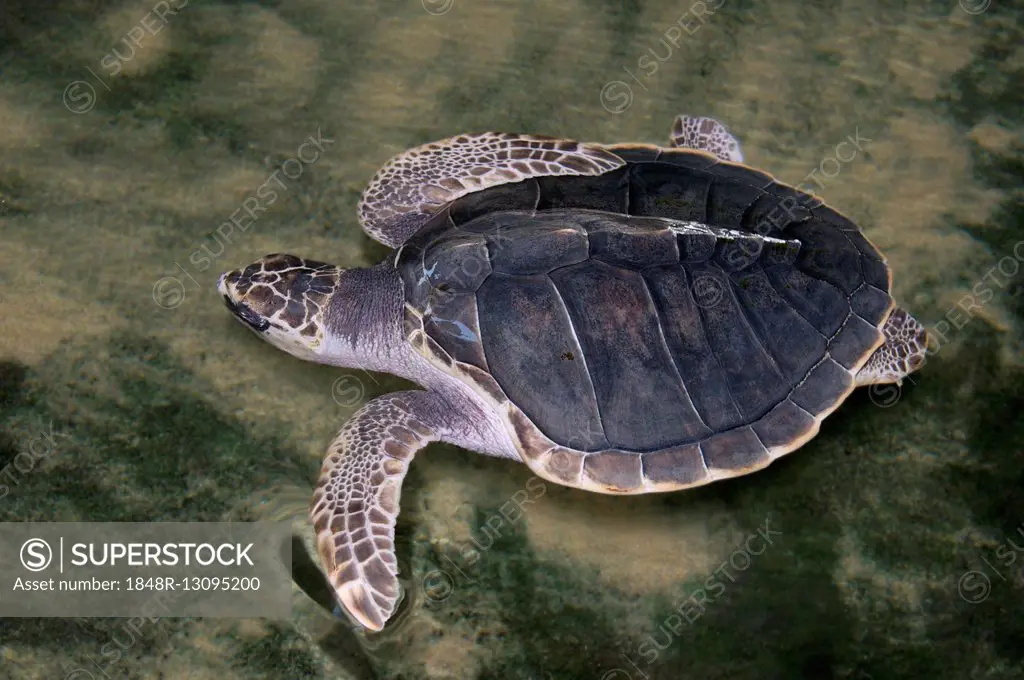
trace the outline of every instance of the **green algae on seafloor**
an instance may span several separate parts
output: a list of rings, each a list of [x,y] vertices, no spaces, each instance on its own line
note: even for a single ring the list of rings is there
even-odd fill
[[[300,481],[315,473],[314,467],[278,442],[258,439],[220,411],[200,385],[175,360],[159,342],[128,334],[112,336],[107,342],[78,346],[66,343],[46,365],[33,371],[27,379],[26,395],[7,412],[24,438],[52,419],[57,430],[71,433],[69,441],[44,460],[43,474],[29,475],[0,511],[0,516],[25,519],[115,521],[130,518],[151,520],[216,521],[242,497],[269,478],[292,475]]]
[[[216,407],[200,384],[157,341],[131,334],[111,336],[105,343],[66,344],[43,366],[31,369],[15,363],[0,363],[0,420],[3,424],[3,459],[11,459],[52,422],[59,444],[13,484],[0,505],[1,521],[158,521],[162,520],[217,521],[229,518],[245,521],[256,517],[234,512],[257,486],[271,480],[307,485],[316,468],[277,441],[257,438]],[[321,678],[319,651],[289,625],[235,639],[226,636],[217,645],[233,655],[232,664],[258,677]],[[51,658],[82,662],[101,656],[99,650],[117,630],[116,622],[27,619],[0,621],[4,642],[51,650]],[[174,636],[203,636],[209,628],[224,630],[221,623],[166,621],[145,632],[132,647],[134,664],[161,665],[161,651],[173,644]],[[206,664],[197,655],[196,668]]]

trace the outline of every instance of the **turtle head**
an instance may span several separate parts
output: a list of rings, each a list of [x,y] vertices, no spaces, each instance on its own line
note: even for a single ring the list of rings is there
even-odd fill
[[[282,254],[271,254],[242,269],[223,273],[218,282],[218,289],[230,311],[253,331],[275,346],[302,359],[330,363],[326,355],[327,335],[325,327],[325,316],[332,297],[345,270],[332,265]]]

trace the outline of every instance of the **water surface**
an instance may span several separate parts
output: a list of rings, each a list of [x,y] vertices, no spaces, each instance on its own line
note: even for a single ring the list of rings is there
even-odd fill
[[[213,289],[218,274],[272,252],[288,252],[348,266],[369,266],[388,253],[360,232],[354,212],[359,193],[380,163],[407,147],[466,131],[534,132],[599,142],[665,143],[673,116],[683,112],[719,117],[740,137],[748,162],[814,191],[855,220],[890,259],[896,299],[935,331],[933,357],[902,389],[854,395],[806,447],[760,473],[684,493],[615,499],[536,482],[526,467],[435,444],[418,456],[406,481],[398,537],[407,601],[395,624],[376,637],[354,632],[296,586],[292,620],[161,620],[128,640],[121,619],[0,620],[0,678],[486,678],[632,680],[643,678],[1023,678],[1024,496],[1021,289],[1024,12],[1001,0],[893,3],[718,2],[442,0],[239,2],[13,0],[0,9],[0,468],[49,427],[71,435],[0,498],[0,521],[114,521],[294,518],[299,530],[324,449],[342,423],[367,399],[404,386],[394,378],[303,364],[242,331]],[[272,177],[280,181],[274,202],[242,229],[230,221]],[[524,489],[533,501],[521,515],[501,514],[505,502]],[[116,638],[129,648],[109,666],[99,650]],[[311,137],[320,151],[311,163],[292,161]],[[316,573],[308,564],[296,577],[311,589]]]

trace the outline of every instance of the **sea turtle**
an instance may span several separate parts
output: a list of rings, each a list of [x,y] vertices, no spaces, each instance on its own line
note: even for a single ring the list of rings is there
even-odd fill
[[[403,152],[380,168],[359,201],[359,220],[368,235],[398,251],[374,268],[346,269],[289,255],[275,254],[221,277],[217,286],[230,310],[261,337],[303,360],[397,374],[426,388],[377,396],[352,415],[328,448],[310,511],[323,564],[341,607],[368,630],[381,630],[402,597],[393,540],[402,480],[415,453],[431,441],[445,441],[477,452],[523,462],[544,480],[601,493],[630,494],[679,490],[759,470],[814,437],[822,421],[859,385],[898,382],[924,362],[925,329],[891,299],[891,272],[882,256],[851,221],[817,199],[743,163],[738,141],[714,119],[678,116],[669,148],[631,144],[605,146],[539,136],[503,133],[464,134]]]

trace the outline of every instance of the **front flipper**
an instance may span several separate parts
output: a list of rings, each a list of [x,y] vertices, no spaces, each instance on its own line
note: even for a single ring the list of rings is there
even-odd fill
[[[599,146],[543,136],[488,132],[457,136],[411,149],[389,160],[376,174],[362,195],[358,207],[359,219],[365,231],[374,239],[391,247],[400,246],[432,215],[447,203],[469,193],[498,185],[517,182],[533,177],[561,175],[600,175],[624,165],[624,160]]]
[[[394,545],[394,530],[398,514],[402,481],[415,452],[438,437],[436,423],[440,421],[441,403],[429,392],[411,391],[386,395],[370,401],[352,416],[329,446],[310,510],[315,532],[318,551],[337,599],[344,609],[359,623],[370,630],[379,631],[393,614],[401,596]]]
[[[723,160],[739,163],[743,163],[743,155],[738,141],[726,128],[723,124],[713,118],[681,115],[675,119],[671,134],[671,146],[676,147],[682,147],[702,150],[712,154]]]

